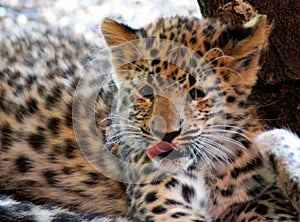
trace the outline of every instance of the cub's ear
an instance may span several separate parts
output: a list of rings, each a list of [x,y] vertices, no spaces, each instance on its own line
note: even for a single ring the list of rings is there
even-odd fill
[[[257,72],[259,68],[259,63],[260,55],[262,51],[266,46],[268,42],[268,39],[271,28],[271,26],[267,21],[267,17],[264,15],[258,15],[252,19],[248,22],[238,27],[227,27],[221,34],[219,38],[219,43],[225,54],[234,57],[231,68],[239,72],[241,78],[237,77],[233,77],[232,79],[238,81],[242,79],[248,84],[252,85],[256,82],[257,76]]]
[[[137,31],[124,24],[116,22],[116,21],[109,19],[105,18],[107,19],[104,19],[100,27],[102,33],[106,41],[106,42],[110,47],[124,43],[128,41],[134,40],[137,38],[135,32]]]
[[[227,30],[222,33],[220,37],[220,44],[223,44],[223,46],[229,55],[235,55],[235,58],[241,58],[245,57],[250,54],[259,53],[267,44],[270,31],[271,27],[267,22],[267,16],[263,15],[258,15],[249,21],[241,26],[235,27],[228,27]],[[228,40],[232,40],[232,42],[228,42]]]

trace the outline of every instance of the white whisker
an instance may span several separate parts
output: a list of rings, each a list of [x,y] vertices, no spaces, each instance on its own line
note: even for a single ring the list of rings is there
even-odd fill
[[[223,58],[228,58],[234,60],[234,57],[225,55],[223,55],[218,57],[217,57],[204,65],[202,68],[202,71],[204,69],[211,64],[216,61]]]
[[[213,70],[223,69],[228,70],[236,74],[244,81],[246,81],[240,74],[239,72],[231,68],[225,67],[214,67],[207,69],[204,71],[202,72],[205,73],[206,73]]]
[[[208,149],[205,149],[205,153],[206,152],[214,159],[219,161],[219,159],[222,159],[225,163],[229,164],[231,160],[230,159],[227,153],[217,148],[212,144],[208,143],[211,141],[203,141],[203,140],[198,143],[205,147],[208,147]],[[221,164],[223,164],[222,161]]]
[[[140,128],[139,127],[128,124],[124,124],[120,123],[121,124],[112,124],[106,127],[110,128],[115,129],[113,128],[119,127],[123,127],[123,129],[131,129],[137,131],[135,132],[140,132]]]
[[[162,88],[162,92],[163,91],[181,82],[187,79],[185,78],[183,78],[181,79],[177,81],[176,81],[168,86],[167,86],[164,88]]]
[[[249,141],[251,141],[251,139],[249,137],[242,133],[236,131],[224,129],[211,129],[207,128],[208,130],[207,132],[203,131],[204,132],[207,134],[208,133],[218,132],[221,133],[228,133],[240,135],[240,136],[245,138]]]
[[[217,150],[225,154],[230,154],[234,155],[233,151],[229,149],[225,146],[220,143],[217,142],[209,139],[207,138],[201,138],[201,141],[199,138],[199,141],[204,142],[213,146],[213,147],[219,149]],[[198,140],[197,141],[198,143]]]
[[[238,126],[226,124],[227,125],[213,125],[206,128],[212,128],[216,127],[217,128],[221,128],[221,127],[225,129],[228,128],[232,128],[246,132],[248,132],[242,128]]]
[[[119,38],[120,40],[124,40],[125,43],[121,44],[122,45],[111,46],[110,49],[112,51],[116,50],[116,48],[120,48],[123,45],[129,44],[133,49],[135,49],[137,53],[140,53],[138,54],[142,57],[140,58],[144,58],[144,56],[141,52],[141,50],[136,47],[136,46],[132,43],[136,41],[129,41],[126,39],[120,36],[114,36],[114,38]],[[111,35],[103,35],[108,37]],[[133,51],[132,49],[130,50]]]
[[[188,146],[190,150],[190,151],[197,160],[197,156],[198,158],[199,156],[200,160],[204,160],[207,164],[210,164],[211,162],[211,160],[206,154],[200,146],[199,148],[199,144],[195,144],[193,143],[192,142],[193,146]]]
[[[218,140],[224,140],[225,141],[233,144],[237,146],[242,148],[243,149],[247,150],[247,149],[243,144],[238,141],[228,137],[224,136],[221,137],[221,139],[220,138],[220,136],[212,135],[203,135],[201,136],[209,138],[212,137],[218,139]]]

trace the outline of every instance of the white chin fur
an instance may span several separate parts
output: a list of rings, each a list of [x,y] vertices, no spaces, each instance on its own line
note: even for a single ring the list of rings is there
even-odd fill
[[[189,157],[184,157],[174,158],[167,156],[168,157],[160,158],[155,158],[153,161],[155,167],[160,170],[166,173],[174,173],[182,170],[185,169],[192,164],[193,160]]]

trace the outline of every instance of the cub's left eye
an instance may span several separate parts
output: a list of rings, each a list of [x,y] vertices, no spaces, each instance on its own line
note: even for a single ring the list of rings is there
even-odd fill
[[[142,97],[152,100],[154,99],[154,92],[153,88],[148,85],[146,85],[144,86],[139,89],[139,93]]]
[[[194,88],[189,91],[189,95],[192,100],[202,100],[206,95],[203,90],[195,88]]]

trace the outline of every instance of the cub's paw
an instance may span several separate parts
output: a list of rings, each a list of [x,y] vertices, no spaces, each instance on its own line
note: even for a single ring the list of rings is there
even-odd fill
[[[277,178],[278,183],[280,184],[284,191],[291,201],[296,209],[300,212],[300,140],[298,136],[287,130],[283,129],[276,129],[260,133],[254,140],[254,144],[263,157],[271,162],[274,168]]]
[[[254,140],[254,144],[258,150],[266,159],[273,158],[276,162],[280,162],[285,169],[294,177],[298,179],[300,184],[300,140],[298,136],[287,130],[283,129],[277,129],[273,130],[267,131],[258,135]]]

